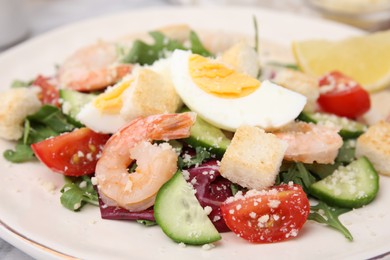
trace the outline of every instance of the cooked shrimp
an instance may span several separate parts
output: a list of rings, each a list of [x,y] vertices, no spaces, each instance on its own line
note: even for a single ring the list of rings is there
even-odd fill
[[[131,71],[132,65],[128,64],[120,64],[118,61],[118,57],[114,43],[102,42],[98,42],[98,43],[84,47],[78,50],[66,60],[59,69],[58,76],[59,82],[62,87],[82,91],[88,91],[101,89],[113,84],[122,78]]]
[[[139,118],[134,120],[120,130],[109,139],[103,150],[102,155],[97,164],[95,172],[100,196],[106,205],[123,207],[131,211],[140,211],[148,208],[154,204],[155,196],[162,185],[172,177],[177,170],[177,160],[178,156],[169,144],[154,145],[149,142],[153,140],[159,140],[176,139],[188,137],[190,133],[190,129],[195,120],[196,114],[189,112],[188,113],[155,115],[144,118]],[[134,160],[136,160],[137,167],[134,173],[128,173],[128,167]]]
[[[325,126],[316,125],[311,123],[297,122],[299,123],[294,123],[286,127],[280,132],[275,133],[276,136],[288,143],[288,147],[284,157],[285,160],[307,163],[311,163],[315,162],[324,164],[333,163],[338,153],[339,148],[341,147],[343,143],[342,139],[338,133],[339,129],[332,128]]]

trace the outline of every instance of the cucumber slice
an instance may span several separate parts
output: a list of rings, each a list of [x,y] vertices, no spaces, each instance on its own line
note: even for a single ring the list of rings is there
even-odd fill
[[[68,89],[61,89],[59,95],[60,93],[60,97],[62,100],[62,110],[64,114],[65,114],[71,119],[72,123],[73,123],[79,126],[83,126],[76,118],[77,115],[80,111],[83,106],[93,100],[96,96],[96,94],[88,94]]]
[[[154,215],[157,223],[166,235],[176,242],[194,245],[201,245],[217,241],[222,238],[212,223],[194,195],[195,191],[190,184],[186,182],[181,172],[177,172],[169,181],[162,186],[157,195],[154,207]]]
[[[358,208],[371,202],[377,195],[379,187],[379,178],[378,174],[370,162],[366,157],[362,157],[345,166],[341,166],[329,176],[313,184],[309,187],[310,193],[314,196],[330,205],[348,208]]]
[[[338,126],[342,128],[339,133],[344,139],[356,138],[358,137],[367,130],[367,126],[358,122],[351,120],[347,118],[325,113],[313,113],[303,112],[299,115],[298,119],[306,122],[310,122],[321,125],[327,125]]]
[[[222,157],[230,143],[230,139],[226,137],[222,130],[218,128],[207,122],[198,116],[195,122],[191,128],[190,137],[185,139],[184,141],[193,147],[204,147],[210,152],[215,154],[220,157]],[[190,111],[187,109],[183,109],[183,112]]]

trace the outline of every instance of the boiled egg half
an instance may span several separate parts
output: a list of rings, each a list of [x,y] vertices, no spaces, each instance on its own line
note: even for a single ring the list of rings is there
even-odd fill
[[[142,116],[147,116],[155,114],[172,113],[176,112],[182,105],[182,101],[176,92],[169,77],[167,68],[169,63],[168,61],[159,61],[157,65],[146,67],[140,67],[135,69],[132,74],[124,78],[114,86],[107,88],[105,92],[99,95],[93,100],[82,108],[77,117],[79,121],[96,132],[109,133],[114,133],[122,127],[136,118]]]
[[[238,72],[226,65],[213,59],[204,57],[187,51],[179,50],[175,50],[171,58],[171,73],[172,81],[176,91],[187,106],[205,120],[214,125],[222,129],[230,131],[234,131],[242,125],[246,125],[257,126],[266,129],[275,129],[287,124],[295,119],[303,109],[306,103],[306,97],[300,94],[277,85],[269,81],[260,82],[255,78]]]

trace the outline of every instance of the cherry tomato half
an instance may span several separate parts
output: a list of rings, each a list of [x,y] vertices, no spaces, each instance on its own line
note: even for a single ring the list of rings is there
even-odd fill
[[[310,205],[307,197],[301,186],[295,184],[291,185],[284,184],[262,191],[248,191],[244,196],[226,200],[221,206],[221,210],[227,226],[235,233],[239,236],[251,242],[260,243],[269,243],[281,241],[296,237],[299,231],[305,223],[310,212]]]
[[[87,128],[81,128],[68,133],[67,133],[32,144],[32,148],[35,154],[41,162],[45,164],[49,168],[54,171],[69,176],[79,176],[93,173],[95,171],[95,167],[100,154],[105,144],[109,138],[109,134],[102,134],[96,133]]]
[[[370,98],[368,92],[360,85],[356,82],[348,77],[337,71],[333,71],[324,76],[319,80],[320,90],[320,95],[318,99],[318,103],[323,111],[337,115],[354,119],[366,113],[370,108]]]
[[[42,103],[45,104],[53,105],[58,107],[60,106],[59,101],[59,91],[54,85],[50,83],[50,78],[44,77],[40,75],[33,81],[32,85],[37,86],[41,88],[41,92],[39,97]]]

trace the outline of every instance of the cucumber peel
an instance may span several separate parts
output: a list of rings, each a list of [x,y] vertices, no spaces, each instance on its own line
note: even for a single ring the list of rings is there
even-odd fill
[[[183,140],[193,147],[205,147],[209,151],[217,156],[222,157],[230,143],[230,139],[226,137],[222,130],[212,125],[204,120],[198,116],[195,122],[191,128],[190,137]],[[182,113],[190,110],[187,109],[183,109]]]
[[[311,122],[316,124],[325,125],[330,125],[334,126],[341,127],[341,129],[339,133],[341,137],[345,139],[356,138],[358,137],[366,131],[367,127],[366,125],[360,123],[353,120],[347,118],[325,113],[315,113],[303,112],[299,115],[299,119],[306,122]]]
[[[370,162],[366,157],[362,157],[345,166],[340,166],[335,172],[327,177],[313,184],[309,188],[310,194],[325,202],[330,205],[347,208],[359,208],[371,202],[377,195],[379,188],[379,178],[378,174]]]
[[[157,194],[154,209],[154,214],[157,224],[162,228],[163,232],[175,242],[193,245],[201,245],[211,243],[220,240],[221,236],[218,232],[195,196],[195,191],[191,185],[185,180],[181,172],[177,172],[170,180],[163,185]]]

